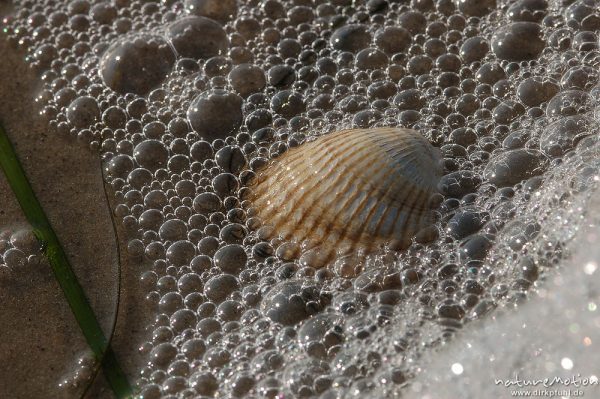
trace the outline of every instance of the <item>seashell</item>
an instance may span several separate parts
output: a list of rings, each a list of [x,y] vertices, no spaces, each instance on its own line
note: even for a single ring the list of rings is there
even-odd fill
[[[259,171],[249,185],[251,189],[248,199],[252,202],[257,216],[266,224],[258,233],[263,238],[271,238],[276,235],[300,243],[309,266],[322,267],[339,255],[360,251],[367,253],[387,245],[394,250],[407,248],[417,233],[423,237],[431,236],[432,225],[435,221],[432,202],[439,198],[437,186],[441,176],[440,153],[417,130],[390,128],[355,129],[338,131],[319,138],[289,151]]]

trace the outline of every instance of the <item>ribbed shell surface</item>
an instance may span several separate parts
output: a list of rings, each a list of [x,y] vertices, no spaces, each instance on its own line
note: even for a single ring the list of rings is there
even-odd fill
[[[436,188],[441,174],[438,151],[419,133],[413,130],[399,128],[346,129],[329,134],[289,151],[259,172],[251,184],[252,192],[250,199],[258,215],[265,224],[273,226],[273,233],[309,246],[319,246],[328,260],[337,253],[343,253],[360,249],[369,251],[386,243],[393,242],[405,244],[421,229],[433,223],[433,214],[429,206],[431,195],[437,192]]]

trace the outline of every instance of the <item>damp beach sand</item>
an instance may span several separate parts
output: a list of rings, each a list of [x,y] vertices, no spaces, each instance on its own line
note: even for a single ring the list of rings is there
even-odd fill
[[[3,36],[0,45],[0,117],[7,131],[37,196],[57,233],[106,335],[110,334],[118,306],[118,318],[113,340],[113,346],[122,365],[132,377],[139,371],[141,359],[136,347],[145,335],[144,326],[149,319],[138,284],[140,269],[128,267],[128,256],[119,252],[114,230],[105,196],[98,155],[68,138],[51,133],[41,118],[37,117],[39,110],[32,100],[38,88],[38,78],[25,62],[23,52],[10,47]],[[91,353],[47,261],[39,254],[40,263],[23,265],[18,277],[7,274],[0,277],[0,398],[78,398],[91,383],[87,398],[111,398],[112,394],[100,372],[99,377],[72,388],[60,388],[59,383],[77,372],[79,359],[89,359]],[[0,172],[0,224],[2,232],[30,229],[4,175]],[[121,281],[120,302],[116,304],[119,268]],[[6,12],[6,8],[0,8],[0,13]]]

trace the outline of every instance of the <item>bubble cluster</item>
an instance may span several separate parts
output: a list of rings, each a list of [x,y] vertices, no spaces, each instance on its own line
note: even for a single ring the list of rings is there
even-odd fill
[[[115,215],[127,238],[127,255],[146,267],[140,277],[148,305],[157,312],[145,342],[137,345],[145,357],[137,382],[141,398],[236,397],[384,397],[399,392],[418,371],[421,353],[448,340],[463,324],[501,308],[517,307],[565,257],[564,247],[584,221],[579,210],[596,187],[600,85],[598,80],[600,15],[596,1],[491,0],[333,1],[269,0],[238,2],[231,0],[98,1],[15,0],[15,13],[3,22],[9,40],[28,50],[28,60],[39,72],[43,86],[35,98],[54,133],[71,136],[101,154],[106,179],[116,198]],[[435,198],[438,222],[424,234],[399,248],[383,248],[369,255],[345,254],[322,264],[309,242],[293,242],[271,228],[252,201],[252,180],[291,150],[341,129],[389,127],[413,128],[440,151],[443,171]],[[26,233],[0,234],[1,274],[17,275],[34,250]],[[293,202],[279,200],[282,214],[294,216]],[[371,181],[374,190],[386,190],[381,181]],[[331,174],[340,172],[335,159],[331,159]],[[281,181],[280,185],[298,185],[303,182]]]
[[[41,246],[31,227],[27,227],[22,226],[8,229],[3,229],[0,233],[0,279],[10,279],[14,276],[25,275],[29,273],[37,267],[43,260],[41,252]]]

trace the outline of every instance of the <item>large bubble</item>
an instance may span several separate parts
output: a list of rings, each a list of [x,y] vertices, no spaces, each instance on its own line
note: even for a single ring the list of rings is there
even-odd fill
[[[100,119],[100,110],[97,101],[93,97],[87,96],[83,96],[74,100],[69,106],[67,110],[67,119],[77,128],[82,128],[87,127]]]
[[[205,139],[211,141],[218,138],[224,138],[237,130],[243,121],[242,106],[243,99],[236,94],[223,90],[217,89],[199,95],[192,101],[188,109],[187,114],[190,123],[193,129],[197,132]]]
[[[204,58],[206,59],[220,54],[226,51],[228,47],[228,41],[227,36],[220,24],[208,18],[196,16],[188,16],[175,21],[168,26],[168,38],[178,54],[184,57],[197,59]]]
[[[499,58],[512,61],[519,61],[535,59],[545,47],[545,42],[542,37],[541,25],[530,22],[515,22],[498,30],[492,38],[492,50]]]
[[[172,49],[162,37],[151,35],[136,35],[121,40],[112,45],[104,54],[100,63],[100,74],[105,84],[116,92],[124,94],[129,93],[144,95],[161,84],[172,69],[175,61],[175,56]]]
[[[369,46],[371,40],[371,36],[365,25],[359,24],[350,24],[339,28],[333,33],[330,40],[333,47],[340,50],[353,52],[357,52]]]

